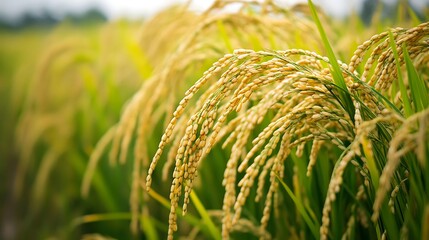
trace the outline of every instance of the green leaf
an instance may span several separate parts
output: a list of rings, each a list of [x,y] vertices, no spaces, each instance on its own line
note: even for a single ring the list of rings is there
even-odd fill
[[[408,77],[408,81],[410,86],[412,100],[415,110],[415,112],[419,112],[424,110],[425,109],[429,106],[429,97],[428,90],[426,85],[419,76],[412,62],[408,52],[405,46],[403,46],[404,60],[405,60]]]
[[[111,213],[90,214],[89,214],[77,218],[73,220],[72,225],[74,227],[87,223],[104,221],[121,220],[130,220],[131,218],[131,213],[127,212],[113,212]]]
[[[195,206],[197,210],[201,216],[203,220],[204,225],[206,225],[208,229],[211,234],[211,236],[213,239],[220,240],[222,239],[221,234],[220,232],[211,219],[207,211],[204,207],[203,205],[194,191],[191,191],[190,197]]]
[[[390,46],[394,55],[398,74],[398,82],[403,102],[405,114],[406,118],[407,117],[411,116],[413,113],[410,102],[402,75],[402,73],[400,61],[399,57],[395,40],[392,33],[389,31]]]
[[[411,6],[412,5],[408,5],[407,8],[408,12],[407,12],[410,17],[411,17],[412,23],[412,24],[416,26],[420,24],[422,22],[419,18],[415,11],[414,10]]]
[[[317,12],[312,0],[308,0],[309,6],[320,35],[325,48],[327,52],[327,55],[329,59],[331,67],[331,72],[335,85],[340,89],[339,96],[341,104],[348,113],[353,122],[354,120],[354,115],[355,111],[353,103],[344,78],[342,74],[342,71],[338,63],[338,61],[330,44],[326,34],[318,16]]]
[[[424,226],[429,226],[429,204],[426,204],[424,211],[421,231],[422,231],[421,235],[421,239],[429,239],[429,228]]]
[[[210,228],[205,221],[202,221],[196,217],[190,214],[183,215],[179,214],[178,216],[182,218],[187,222],[193,226],[197,227],[208,236],[210,236],[214,237],[215,235],[212,228],[211,230]],[[148,192],[150,196],[163,205],[166,209],[170,210],[170,204],[169,200],[168,200],[157,193],[152,189]],[[177,212],[182,212],[182,208],[178,207],[176,208]],[[192,197],[192,193],[191,196],[192,202],[196,200]],[[219,236],[220,238],[220,234],[219,232]]]
[[[228,34],[222,21],[223,20],[219,20],[218,19],[217,24],[221,37],[225,44],[229,52],[233,52],[234,49],[229,38]]]
[[[150,216],[144,215],[141,218],[141,227],[145,235],[148,239],[156,240],[160,239],[158,235],[155,227]]]
[[[295,204],[299,212],[310,229],[315,239],[319,239],[320,238],[320,234],[317,225],[312,220],[310,216],[315,214],[307,207],[303,205],[303,204],[295,195],[292,191],[287,185],[281,178],[277,176],[278,181],[279,181],[290,197]]]
[[[374,157],[373,152],[371,149],[370,145],[372,144],[370,140],[365,136],[363,136],[362,139],[362,146],[367,162],[368,170],[369,170],[374,189],[378,189],[379,183],[379,179],[380,175],[377,166],[376,161]]]

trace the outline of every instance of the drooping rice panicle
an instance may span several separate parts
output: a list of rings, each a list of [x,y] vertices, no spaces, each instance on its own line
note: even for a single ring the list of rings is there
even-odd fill
[[[419,147],[425,145],[425,141],[421,142],[419,140],[421,139],[420,135],[422,134],[427,137],[429,134],[429,129],[426,124],[429,120],[429,110],[426,110],[415,114],[406,119],[401,119],[402,123],[401,127],[396,131],[389,145],[389,149],[387,155],[388,160],[380,177],[380,183],[376,193],[376,197],[374,201],[372,220],[375,221],[378,219],[381,205],[386,196],[386,194],[391,188],[391,179],[397,168],[400,163],[402,157],[409,152],[416,152]],[[418,157],[418,160],[422,167],[426,164],[426,159],[422,159]]]
[[[252,187],[267,159],[274,154],[279,143],[291,142],[288,148],[302,147],[304,143],[309,142],[317,137],[323,139],[330,139],[342,147],[342,139],[353,139],[345,130],[350,123],[342,108],[336,105],[327,87],[329,83],[329,76],[318,62],[328,60],[310,52],[299,50],[272,52],[256,52],[244,50],[236,50],[230,58],[241,62],[231,61],[231,65],[213,87],[208,89],[209,94],[202,98],[205,102],[195,109],[187,123],[187,129],[181,140],[175,159],[176,165],[173,176],[173,182],[170,196],[171,204],[169,237],[176,228],[176,208],[184,186],[184,203],[183,208],[185,213],[189,199],[189,195],[198,165],[203,155],[202,151],[209,151],[217,139],[217,135],[225,125],[225,120],[232,111],[238,114],[236,118],[241,119],[237,128],[231,134],[229,139],[236,139],[230,159],[227,164],[224,177],[224,183],[226,191],[224,200],[223,237],[229,234],[232,225],[240,219],[242,208]],[[271,109],[278,112],[273,121],[252,141],[254,145],[239,164],[241,156],[240,152],[244,150],[250,132],[264,117],[264,111],[258,109]],[[263,227],[267,225],[272,198],[278,186],[276,176],[281,175],[278,168],[288,155],[281,153],[271,168],[270,183],[273,187],[269,190],[265,205],[264,216],[261,222]],[[173,119],[168,126],[149,171],[148,184],[150,184],[150,177],[170,134],[179,115],[173,113]],[[259,104],[241,111],[243,104],[249,101],[253,93],[260,89],[268,89],[267,96],[271,98],[261,97]],[[240,191],[237,197],[235,191],[236,171],[245,171],[245,175],[238,184]],[[225,107],[217,119],[207,115],[210,111],[218,112],[214,106]],[[203,76],[189,92],[201,87]],[[180,105],[175,112],[181,111],[186,106]],[[335,134],[329,128],[341,129]],[[290,57],[299,57],[295,63]],[[185,95],[184,101],[190,99],[189,95]],[[295,135],[299,138],[290,142]],[[296,98],[294,102],[284,101]],[[272,89],[266,87],[278,85]],[[334,123],[342,118],[342,122]],[[196,129],[201,129],[198,135]],[[327,104],[331,105],[336,107],[328,107]],[[323,127],[325,122],[330,123]],[[256,110],[259,115],[255,116]]]

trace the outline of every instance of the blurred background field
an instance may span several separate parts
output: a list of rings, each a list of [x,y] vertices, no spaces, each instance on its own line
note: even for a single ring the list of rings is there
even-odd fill
[[[1,239],[164,239],[168,236],[170,203],[169,194],[172,177],[170,166],[180,140],[178,136],[159,161],[167,167],[154,172],[151,194],[145,192],[145,181],[150,162],[156,152],[162,135],[176,108],[187,91],[215,62],[236,49],[270,50],[305,49],[325,56],[329,53],[306,3],[266,1],[220,1],[203,4],[187,3],[171,6],[145,6],[114,14],[111,7],[87,5],[80,11],[54,10],[61,4],[57,3],[38,8],[36,12],[21,10],[20,17],[12,17],[3,9],[0,18],[0,151]],[[338,60],[349,63],[357,47],[374,35],[395,27],[411,28],[428,21],[429,1],[395,1],[352,1],[356,11],[344,8],[339,13],[333,2],[319,1],[318,15]],[[326,148],[321,157],[326,163],[318,164],[313,171],[327,171],[304,183],[306,190],[297,188],[300,165],[293,160],[300,158],[292,154],[285,173],[297,179],[284,178],[285,184],[314,211],[314,226],[308,223],[287,188],[281,188],[284,202],[282,222],[271,218],[265,230],[258,228],[264,209],[264,203],[248,202],[243,213],[247,221],[240,222],[239,229],[231,234],[232,239],[274,238],[311,239],[321,237],[313,232],[315,226],[320,227],[328,184],[337,159],[342,152],[335,148]],[[176,237],[182,239],[209,239],[220,238],[222,230],[222,208],[225,191],[221,181],[232,149],[221,147],[226,134],[207,156],[208,161],[202,162],[187,216],[179,218],[179,229]],[[429,223],[428,219],[408,220],[413,217],[405,214],[395,223],[380,223],[376,226],[411,226],[404,235],[410,233],[411,238],[429,236],[420,227]],[[355,232],[345,239],[382,238],[383,231],[363,223],[356,223]],[[336,239],[344,235],[347,227],[336,211],[329,238]],[[348,202],[355,203],[354,196],[347,195],[344,189],[338,209],[344,206],[347,215],[371,214],[357,211]],[[204,86],[192,100],[184,118],[188,117],[202,105],[197,99],[207,97],[204,92],[209,92],[211,86]],[[249,139],[256,138],[274,116],[274,112],[255,128]],[[371,212],[376,184],[367,193],[370,199],[362,204],[362,209]],[[424,83],[428,84],[428,64],[424,57],[419,72]],[[397,173],[399,183],[409,169],[407,161]],[[417,198],[418,206],[429,206],[426,192]],[[403,112],[401,97],[393,96],[390,100]],[[310,157],[311,145],[303,145],[305,162]],[[264,96],[262,92],[245,107],[249,109]],[[418,189],[428,189],[426,177],[422,177]],[[421,45],[427,46],[427,33],[423,34]],[[319,179],[322,188],[312,193],[307,192],[316,188]],[[361,179],[357,177],[350,180],[358,186]],[[319,194],[313,201],[306,195]],[[407,198],[408,191],[400,201],[401,205]],[[243,148],[251,149],[251,140]],[[384,164],[377,167],[381,175]],[[361,65],[357,72],[361,73],[365,70]],[[388,235],[390,240],[401,237]],[[6,2],[4,6],[19,6]],[[173,133],[180,135],[180,128]],[[138,15],[137,9],[141,9],[142,15]],[[269,189],[268,183],[261,188]],[[335,157],[331,159],[329,149]]]

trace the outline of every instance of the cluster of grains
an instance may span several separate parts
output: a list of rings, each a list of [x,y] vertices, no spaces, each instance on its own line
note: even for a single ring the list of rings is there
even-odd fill
[[[235,1],[216,1],[212,7],[193,22],[201,22],[196,27],[193,23],[188,25],[189,29],[175,52],[165,58],[164,63],[159,70],[155,72],[153,77],[143,84],[141,91],[137,94],[142,95],[138,100],[130,102],[127,107],[119,124],[118,132],[113,149],[111,155],[114,159],[118,154],[118,144],[122,141],[121,153],[122,151],[121,159],[125,158],[129,144],[128,138],[135,127],[138,118],[142,118],[139,126],[147,130],[150,123],[160,120],[148,118],[154,110],[154,104],[160,101],[166,106],[161,105],[170,116],[172,114],[171,109],[176,99],[177,89],[180,89],[180,80],[187,78],[181,73],[186,73],[188,68],[192,67],[197,62],[207,59],[219,59],[219,51],[226,53],[234,48],[239,48],[248,44],[246,39],[241,42],[230,42],[226,43],[225,49],[218,49],[217,53],[210,51],[212,42],[207,42],[207,35],[213,35],[213,39],[218,38],[216,29],[220,22],[227,24],[221,28],[231,28],[235,31],[241,30],[245,27],[245,35],[252,35],[252,32],[257,32],[261,39],[277,36],[272,42],[292,42],[292,35],[281,29],[285,26],[289,26],[294,22],[299,25],[295,28],[305,32],[311,32],[312,30],[305,21],[293,21],[290,16],[281,20],[264,15],[261,16],[248,14],[246,11],[230,14],[213,14],[211,12],[220,11]],[[268,4],[274,10],[281,11],[268,1],[263,3],[266,9]],[[265,42],[261,41],[261,47],[270,47]],[[165,98],[169,99],[168,104],[163,103]],[[224,41],[237,41],[232,36],[231,39]],[[141,110],[143,104],[145,111]],[[263,32],[260,32],[263,25]],[[292,31],[289,27],[288,32]],[[223,29],[226,31],[230,29]]]
[[[358,47],[348,65],[338,62],[353,102],[354,116],[349,116],[338,99],[338,90],[332,80],[328,58],[306,50],[266,51],[246,50],[242,47],[289,49],[298,31],[308,39],[316,32],[304,18],[298,20],[294,15],[278,8],[270,1],[216,1],[212,7],[200,16],[192,16],[194,21],[182,20],[189,25],[189,30],[181,27],[187,24],[165,24],[182,39],[172,54],[159,58],[152,77],[145,82],[141,89],[127,105],[120,121],[109,136],[113,143],[110,157],[113,163],[119,156],[120,162],[125,162],[135,131],[136,137],[131,204],[133,215],[133,226],[137,226],[141,173],[147,170],[146,187],[149,191],[154,178],[154,172],[163,152],[170,147],[162,175],[165,180],[171,168],[174,168],[170,196],[171,204],[168,235],[170,240],[177,229],[177,212],[179,201],[183,200],[182,215],[187,212],[190,195],[200,162],[220,140],[226,138],[222,146],[231,150],[223,180],[225,191],[223,206],[222,237],[227,239],[236,224],[243,220],[241,214],[252,189],[256,188],[256,201],[264,201],[263,215],[260,221],[260,231],[265,232],[273,208],[277,212],[278,196],[278,178],[284,178],[284,162],[294,148],[297,156],[302,156],[306,144],[312,144],[306,174],[310,176],[317,161],[319,151],[328,144],[345,152],[332,176],[323,210],[322,224],[320,231],[322,240],[328,237],[331,207],[342,184],[345,169],[350,162],[359,169],[364,181],[365,188],[369,186],[370,176],[365,162],[367,157],[372,157],[371,139],[367,137],[381,123],[394,126],[399,121],[396,115],[386,113],[386,108],[376,91],[388,91],[398,73],[390,41],[396,44],[399,57],[399,64],[403,65],[403,46],[407,49],[411,58],[419,60],[414,63],[425,65],[429,56],[427,49],[428,22],[411,29],[396,28],[391,30],[391,40],[388,32],[376,35]],[[163,115],[172,116],[161,139],[157,150],[150,164],[146,146],[148,141],[154,137],[152,125],[156,122],[162,122]],[[183,82],[193,76],[186,75],[208,59],[219,59],[194,83]],[[238,2],[244,6],[236,13],[222,13],[228,5]],[[389,167],[382,183],[389,186],[389,179],[397,165],[390,163]],[[192,84],[175,110],[174,106],[182,89]],[[420,158],[425,157],[420,145],[416,144],[405,150],[416,149]],[[261,14],[250,14],[246,11],[253,8],[254,4],[261,8]],[[388,156],[400,158],[403,148]],[[256,129],[263,129],[256,138],[252,139]],[[357,220],[350,218],[349,230]],[[362,186],[359,186],[359,198],[363,198]],[[251,37],[227,37],[235,34]],[[315,44],[306,44],[309,48],[317,46],[317,39]],[[378,197],[380,203],[373,208],[378,209],[383,197]],[[232,51],[238,49],[220,58],[220,54]],[[363,159],[362,167],[355,158]],[[382,195],[389,190],[386,186],[384,191],[377,194]],[[256,42],[252,34],[260,36]],[[238,180],[239,172],[245,175]],[[199,22],[196,28],[191,22]],[[269,117],[269,125],[263,122]],[[363,69],[361,74],[356,73],[358,69]],[[403,144],[406,140],[395,140]],[[196,93],[201,89],[204,93]]]
[[[329,215],[332,209],[332,204],[336,199],[336,194],[340,191],[340,187],[343,181],[343,176],[345,169],[350,162],[353,162],[354,157],[358,157],[363,160],[365,165],[366,157],[373,157],[367,155],[372,155],[371,142],[370,136],[375,135],[374,131],[379,124],[398,125],[394,123],[398,121],[399,116],[392,113],[387,113],[373,119],[362,122],[356,129],[356,134],[354,139],[349,148],[339,162],[332,175],[328,189],[327,195],[323,209],[322,224],[320,230],[320,235],[321,239],[328,239],[330,219]],[[364,169],[361,173],[364,177],[368,175]],[[369,188],[368,182],[365,180],[365,186]],[[373,138],[377,139],[377,135]],[[356,109],[357,112],[360,109]],[[353,163],[355,165],[359,165],[354,163]]]
[[[351,146],[355,146],[353,152],[358,154],[363,161],[366,157],[361,155],[359,144],[364,150],[366,155],[373,155],[371,147],[373,143],[364,138],[358,139],[359,131],[364,131],[369,135],[381,119],[390,129],[390,133],[393,137],[385,146],[389,145],[387,156],[387,162],[382,173],[374,202],[372,220],[377,221],[382,202],[393,184],[394,188],[390,195],[389,204],[391,211],[395,212],[394,203],[395,197],[403,184],[404,179],[392,179],[400,163],[401,157],[408,152],[414,151],[421,165],[425,165],[425,150],[424,140],[428,135],[426,111],[405,119],[396,114],[388,113],[387,109],[383,109],[385,104],[379,100],[374,90],[367,86],[373,86],[376,91],[381,91],[401,109],[402,102],[399,90],[392,90],[392,85],[398,84],[393,81],[398,78],[398,70],[392,46],[392,41],[398,55],[398,62],[401,67],[405,64],[403,53],[405,47],[416,68],[427,67],[428,50],[427,39],[429,31],[429,23],[424,23],[416,27],[408,29],[397,28],[374,36],[357,48],[350,62],[348,70],[353,73],[362,62],[363,72],[359,82],[352,85],[352,92],[358,89],[358,93],[361,103],[355,103],[356,111],[355,121],[356,133],[356,140]],[[362,116],[361,107],[365,107],[367,112],[371,115]],[[376,116],[385,115],[371,120],[372,114]],[[365,55],[370,57],[363,63]],[[328,229],[322,226],[324,233]],[[369,186],[367,179],[365,185]],[[330,221],[325,221],[325,226]],[[405,74],[406,83],[408,78]],[[363,126],[358,126],[363,122]]]
[[[428,133],[425,116],[427,111],[415,115],[406,120],[396,114],[385,108],[385,102],[381,102],[375,91],[386,91],[392,86],[393,80],[397,78],[398,73],[391,42],[393,41],[397,48],[399,65],[404,66],[403,47],[406,47],[411,59],[418,59],[413,63],[418,67],[427,63],[421,59],[426,59],[428,54],[426,42],[429,28],[429,23],[424,23],[414,28],[408,29],[399,28],[391,30],[391,38],[387,32],[376,35],[358,47],[353,56],[348,67],[349,74],[355,71],[359,65],[363,63],[363,72],[357,81],[350,86],[350,92],[360,100],[354,102],[355,110],[354,125],[355,138],[332,175],[323,211],[322,224],[320,231],[322,239],[327,239],[329,229],[331,205],[335,198],[341,184],[344,170],[349,162],[360,168],[359,164],[353,159],[358,158],[362,160],[364,165],[360,171],[365,180],[364,184],[368,189],[370,179],[366,164],[366,158],[374,158],[372,146],[374,141],[380,141],[382,135],[377,135],[376,128],[381,128],[388,131],[387,136],[395,135],[392,139],[384,139],[386,145],[390,145],[386,156],[388,160],[383,169],[373,207],[374,211],[372,218],[374,222],[378,219],[379,211],[386,194],[392,186],[392,182],[396,182],[396,186],[390,195],[389,205],[394,213],[394,199],[404,180],[391,180],[400,162],[401,157],[408,152],[415,151],[423,167],[425,162],[424,149],[424,140]],[[390,91],[393,99],[398,97],[397,92]],[[368,61],[363,61],[365,54],[369,54]]]
[[[426,58],[429,53],[427,43],[427,37],[429,33],[429,23],[427,22],[419,25],[413,28],[407,29],[399,28],[391,29],[390,31],[375,35],[358,47],[350,61],[349,66],[349,71],[353,72],[362,62],[363,64],[363,70],[361,78],[362,81],[367,82],[377,90],[386,90],[392,85],[392,81],[397,78],[398,73],[394,55],[391,46],[389,34],[390,32],[394,41],[398,55],[400,65],[404,65],[403,51],[403,47],[406,47],[411,59],[415,59]],[[365,54],[369,54],[369,58],[364,63],[363,62]],[[421,62],[421,64],[425,64],[425,62]]]
[[[148,191],[151,185],[153,172],[168,142],[172,141],[175,148],[173,180],[170,192],[171,207],[169,221],[169,239],[177,228],[176,210],[181,197],[183,195],[183,214],[186,213],[190,193],[197,169],[202,159],[219,140],[221,136],[229,135],[222,146],[226,147],[232,143],[231,152],[224,174],[223,184],[226,190],[223,205],[222,236],[227,238],[233,227],[240,220],[242,210],[252,188],[257,185],[256,201],[266,200],[260,227],[263,231],[267,226],[273,204],[277,194],[278,184],[277,177],[283,178],[284,162],[292,149],[297,148],[297,155],[301,154],[303,147],[306,143],[313,143],[308,170],[309,174],[317,159],[317,153],[324,143],[328,142],[343,150],[345,149],[344,141],[353,141],[353,122],[337,101],[331,90],[332,80],[328,70],[322,67],[322,62],[327,63],[327,59],[312,52],[301,50],[291,50],[271,52],[238,49],[232,54],[227,54],[210,68],[186,93],[176,110],[162,137],[157,151],[148,170],[147,183]],[[188,114],[183,114],[187,105],[196,92],[213,76],[217,75],[224,70],[219,79],[199,98],[195,108],[190,109]],[[270,122],[253,141],[251,137],[256,127],[261,125],[268,112],[275,113]],[[172,136],[178,121],[185,123],[175,132],[183,134]],[[263,191],[266,179],[271,183],[267,193]],[[237,172],[244,172],[244,178],[237,179]],[[250,140],[253,146],[249,151],[245,149]],[[235,118],[225,120],[235,112]],[[236,193],[237,184],[241,191]],[[177,140],[170,140],[173,136]]]
[[[194,77],[195,72],[204,67],[207,62],[214,61],[234,49],[243,47],[265,49],[279,48],[284,49],[291,47],[290,45],[298,35],[313,36],[311,41],[307,43],[308,47],[318,46],[315,28],[308,19],[298,19],[293,13],[280,8],[271,1],[215,1],[212,7],[200,15],[191,14],[184,8],[174,8],[161,13],[143,27],[140,39],[144,45],[143,49],[153,65],[152,74],[142,85],[140,89],[125,107],[120,120],[114,130],[110,155],[110,162],[115,163],[118,158],[120,163],[124,163],[128,157],[130,148],[135,138],[134,151],[135,159],[133,171],[133,179],[131,195],[131,205],[133,216],[132,225],[137,226],[137,210],[140,203],[139,197],[142,193],[138,183],[144,178],[141,173],[149,170],[149,158],[146,147],[150,141],[156,138],[152,124],[162,122],[164,116],[174,116],[171,123],[183,126],[187,123],[178,117],[183,110],[179,109],[173,115],[174,107],[182,93],[194,82],[184,81]],[[208,138],[203,130],[190,128],[188,133],[185,128],[172,130],[170,123],[160,143],[166,142],[171,134],[203,134],[198,139],[201,147],[197,146],[195,150],[200,154],[205,154],[202,147],[205,142],[214,142],[214,137]],[[223,67],[231,63],[220,60],[216,67],[206,72],[205,77],[193,86],[179,105],[184,107],[198,88],[213,77],[218,77]],[[198,121],[202,121],[208,128],[216,116],[217,109],[212,106],[210,110],[205,111],[194,117]],[[172,155],[179,150],[183,151],[190,147],[187,141],[175,140],[170,151]],[[184,161],[190,161],[190,168],[186,170],[186,174],[193,175],[194,157],[187,158],[189,152],[184,152]],[[237,12],[223,11],[236,2],[243,6]],[[170,167],[176,165],[170,157],[164,169],[164,178]],[[218,116],[221,122],[226,120],[224,114]],[[225,106],[218,112],[232,110]],[[254,14],[254,10],[260,8],[260,14]],[[155,31],[158,37],[153,42]],[[159,29],[163,29],[162,34],[158,34]],[[150,75],[143,71],[142,76]],[[173,38],[179,41],[169,41]],[[228,60],[226,55],[223,59]],[[220,129],[214,130],[219,133]],[[170,42],[179,43],[175,45]]]
[[[296,155],[301,156],[306,143],[312,144],[306,175],[311,175],[313,167],[316,163],[318,151],[326,144],[332,144],[345,152],[333,174],[329,186],[323,210],[322,224],[320,230],[321,238],[326,239],[329,232],[331,206],[342,184],[344,171],[350,162],[357,166],[365,180],[363,185],[359,186],[359,198],[362,199],[364,186],[369,187],[369,173],[365,162],[367,158],[373,158],[370,135],[374,135],[374,130],[379,124],[390,125],[389,131],[397,126],[398,116],[390,113],[385,107],[374,90],[387,89],[397,75],[394,55],[390,48],[389,32],[386,32],[373,37],[358,48],[348,66],[339,62],[353,101],[355,112],[354,116],[349,116],[337,100],[336,92],[329,69],[324,68],[323,64],[329,64],[328,59],[311,52],[303,50],[291,50],[270,52],[239,49],[232,54],[227,54],[212,66],[185,94],[166,129],[148,171],[147,188],[150,189],[153,172],[168,142],[173,141],[164,173],[165,177],[170,166],[174,166],[173,179],[170,191],[171,206],[169,220],[169,238],[173,237],[173,232],[177,230],[177,218],[176,209],[183,196],[183,215],[187,211],[189,196],[200,162],[220,139],[227,137],[223,144],[224,148],[231,146],[231,154],[224,172],[223,184],[225,188],[223,207],[222,237],[227,239],[235,223],[240,221],[244,205],[253,187],[256,186],[256,201],[264,201],[263,215],[260,224],[262,231],[267,227],[272,208],[276,209],[278,182],[277,177],[283,178],[284,162],[289,155],[292,149],[296,149]],[[422,42],[427,30],[427,24],[423,24],[413,29],[392,29],[393,42],[398,46],[406,45],[412,58],[425,59],[426,55],[421,53],[425,46]],[[218,80],[198,98],[197,104],[185,114],[185,109],[198,90],[216,76]],[[262,124],[268,113],[275,114],[255,139],[251,139],[256,127]],[[358,76],[355,71],[362,62],[364,55],[372,49],[369,60],[365,62],[362,76]],[[348,230],[354,225],[356,219],[351,217]],[[363,160],[363,168],[355,160],[356,156]],[[402,47],[397,47],[400,59],[402,59]],[[380,183],[389,185],[388,177]],[[238,172],[243,172],[244,176],[238,180]],[[250,140],[253,146],[246,150]],[[270,188],[264,188],[268,179]],[[352,143],[347,148],[345,141]],[[377,201],[373,208],[378,209]]]
[[[117,133],[114,140],[111,155],[111,159],[115,159],[121,151],[120,159],[124,160],[127,155],[131,137],[137,124],[141,130],[137,132],[145,132],[146,134],[138,134],[138,137],[147,138],[151,128],[151,123],[159,121],[161,119],[154,119],[155,104],[161,104],[157,109],[163,109],[169,115],[173,114],[171,108],[178,97],[176,97],[177,91],[183,88],[179,87],[182,79],[187,79],[183,74],[197,62],[207,59],[218,59],[219,51],[227,52],[233,48],[237,48],[248,44],[244,38],[243,42],[226,43],[225,49],[219,49],[215,52],[206,49],[212,49],[211,42],[206,41],[208,35],[213,35],[213,39],[218,38],[216,29],[220,22],[225,22],[225,27],[232,28],[236,31],[245,29],[246,35],[251,35],[252,30],[260,35],[262,39],[274,36],[278,39],[272,42],[291,42],[292,33],[287,34],[282,28],[289,25],[294,21],[289,18],[281,18],[284,20],[279,20],[265,15],[261,16],[250,15],[246,11],[230,14],[212,14],[212,12],[221,10],[229,5],[234,3],[234,1],[216,1],[211,9],[192,22],[201,22],[195,27],[193,23],[188,25],[189,31],[185,31],[185,36],[181,43],[173,53],[165,57],[164,64],[155,72],[153,77],[149,79],[143,84],[141,89],[127,106],[118,125]],[[310,32],[313,30],[303,21],[295,21],[299,25],[295,28],[305,32]],[[274,10],[279,10],[268,1],[263,3],[266,9],[268,4]],[[264,26],[264,30],[261,34],[261,26]],[[261,41],[262,46],[267,43]],[[236,40],[232,37],[229,41]],[[181,16],[186,14],[182,13]]]
[[[426,155],[427,139],[429,135],[429,129],[428,125],[429,119],[429,108],[413,115],[406,119],[402,119],[402,125],[396,130],[390,143],[387,155],[388,160],[380,177],[379,186],[376,193],[376,199],[374,200],[372,220],[376,221],[378,218],[381,205],[386,196],[386,194],[392,187],[391,180],[396,170],[401,162],[401,157],[402,157],[409,152],[414,152],[422,168],[426,167],[427,156]],[[391,197],[394,198],[402,181],[401,181],[391,194]],[[394,204],[390,203],[388,204],[391,206]]]

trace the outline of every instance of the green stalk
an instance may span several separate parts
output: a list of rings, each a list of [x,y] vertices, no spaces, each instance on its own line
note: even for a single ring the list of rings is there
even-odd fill
[[[205,220],[203,223],[201,220],[194,216],[190,214],[183,215],[179,214],[178,216],[183,218],[186,221],[193,226],[198,227],[207,236],[216,237],[214,236],[219,236],[219,238],[214,238],[217,239],[221,239],[220,234],[214,226],[213,222],[212,221],[213,226],[207,226]],[[169,200],[163,197],[159,194],[154,191],[154,189],[151,189],[148,193],[151,197],[163,205],[165,208],[169,210],[171,205],[170,204]],[[195,205],[197,205],[196,201],[195,200],[195,195],[194,198],[191,192],[191,198]],[[177,212],[182,212],[182,208],[181,207],[177,207]],[[208,215],[206,211],[207,217]],[[197,201],[199,201],[198,198]],[[201,204],[201,202],[198,203]],[[217,233],[214,232],[217,231]]]
[[[277,180],[281,183],[284,189],[285,189],[289,196],[295,204],[299,212],[310,229],[315,239],[319,239],[320,238],[320,234],[316,225],[312,220],[310,216],[310,215],[315,216],[315,214],[308,208],[304,206],[302,202],[298,200],[298,199],[292,191],[287,185],[281,178],[277,176]]]

